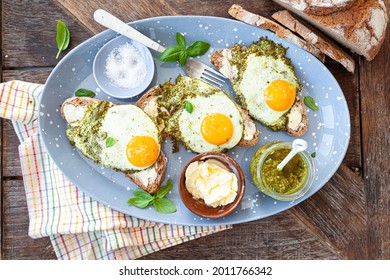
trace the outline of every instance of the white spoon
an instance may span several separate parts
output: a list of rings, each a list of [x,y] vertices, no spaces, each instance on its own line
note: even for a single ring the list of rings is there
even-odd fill
[[[301,139],[295,139],[292,143],[292,149],[290,152],[284,159],[277,167],[277,168],[279,171],[283,169],[286,164],[298,153],[306,150],[308,146],[308,144],[305,140]]]

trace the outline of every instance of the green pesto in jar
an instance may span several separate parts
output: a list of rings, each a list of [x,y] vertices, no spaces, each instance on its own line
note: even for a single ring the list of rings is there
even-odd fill
[[[274,192],[281,194],[290,194],[295,192],[301,188],[305,182],[306,178],[308,174],[308,166],[306,162],[303,157],[299,154],[295,155],[285,166],[280,172],[277,168],[278,164],[287,156],[291,149],[285,148],[281,148],[273,151],[266,157],[261,168],[261,178],[267,187]]]

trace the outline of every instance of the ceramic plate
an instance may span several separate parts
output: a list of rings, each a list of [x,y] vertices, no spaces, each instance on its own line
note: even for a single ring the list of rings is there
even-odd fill
[[[84,42],[65,56],[55,68],[49,77],[41,97],[39,120],[40,134],[51,157],[69,180],[85,193],[114,209],[136,217],[157,222],[188,225],[217,225],[241,223],[259,219],[272,215],[292,207],[317,192],[331,177],[336,172],[344,157],[349,143],[350,133],[350,116],[345,98],[337,82],[327,68],[312,55],[290,43],[276,37],[273,33],[229,19],[199,16],[176,16],[145,19],[130,24],[147,36],[165,46],[175,45],[175,32],[184,34],[188,45],[198,40],[209,42],[211,46],[210,51],[198,59],[211,66],[209,61],[211,54],[215,51],[237,43],[248,45],[262,36],[266,36],[288,48],[287,56],[291,59],[299,79],[303,86],[302,94],[312,96],[318,104],[319,111],[308,110],[309,128],[304,138],[309,144],[308,153],[317,153],[314,159],[316,175],[312,188],[300,199],[290,202],[277,201],[263,194],[254,186],[249,173],[249,162],[256,149],[261,145],[273,140],[292,141],[292,137],[283,132],[274,132],[257,123],[260,132],[258,145],[254,147],[236,147],[227,153],[241,165],[245,175],[247,185],[244,198],[237,210],[224,218],[216,219],[205,219],[191,213],[181,201],[178,189],[179,178],[181,169],[194,154],[180,147],[180,152],[173,154],[170,141],[164,141],[163,148],[169,160],[166,172],[166,179],[171,178],[175,184],[168,197],[177,205],[177,212],[173,214],[163,214],[156,212],[153,208],[139,209],[126,203],[132,195],[132,190],[138,188],[122,174],[95,164],[84,157],[70,145],[65,135],[66,123],[60,116],[59,107],[65,99],[74,96],[75,89],[86,88],[96,92],[99,99],[107,99],[115,103],[134,103],[140,96],[125,100],[119,100],[108,96],[98,86],[93,78],[92,67],[94,57],[102,46],[118,35],[110,30],[101,33]],[[162,63],[156,60],[158,53],[152,51],[155,63],[155,74],[150,86],[163,83],[169,79],[174,80],[178,74],[185,74],[177,63]],[[234,95],[228,82],[224,89]]]

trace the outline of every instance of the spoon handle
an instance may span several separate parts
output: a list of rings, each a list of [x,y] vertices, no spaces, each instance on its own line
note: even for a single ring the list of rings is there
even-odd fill
[[[118,33],[138,42],[142,44],[151,49],[161,53],[166,49],[159,44],[138,31],[119,19],[106,11],[101,9],[95,10],[94,17],[95,21],[108,28]]]
[[[282,170],[287,163],[300,151],[292,150],[291,150],[289,154],[285,157],[283,161],[278,164],[277,168],[278,170]]]

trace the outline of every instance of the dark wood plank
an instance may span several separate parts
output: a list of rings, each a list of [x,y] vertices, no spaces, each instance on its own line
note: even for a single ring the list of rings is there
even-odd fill
[[[292,209],[296,216],[313,232],[338,252],[344,259],[368,259],[366,242],[368,234],[367,227],[367,211],[364,188],[363,179],[352,171],[345,165],[341,165],[338,171],[324,187],[312,197],[299,204]]]
[[[339,259],[340,255],[314,235],[304,224],[297,220],[292,211],[285,211],[285,212],[260,220],[248,223],[234,225],[232,230],[228,230],[198,239],[154,253],[143,257],[143,259],[182,259],[186,260],[195,259],[213,259],[217,260],[230,259],[335,259]]]
[[[159,16],[180,15],[199,15],[229,17],[228,9],[232,4],[232,2],[223,0],[205,0],[195,4],[191,1],[186,0],[182,1],[168,0],[145,0],[131,1],[113,0],[109,2],[103,0],[89,1],[65,0],[58,0],[56,1],[77,18],[90,30],[94,33],[98,33],[106,29],[95,22],[92,15],[95,10],[99,8],[105,9],[125,22],[129,22],[141,19]],[[258,1],[236,1],[233,3],[241,4],[242,6],[255,12],[260,12],[267,16],[269,16],[281,7],[271,1],[262,1],[260,5]]]
[[[20,260],[27,259],[56,259],[56,257],[49,238],[32,239],[28,235],[28,229],[29,223],[27,205],[23,182],[22,180],[5,180],[3,183],[3,206],[2,210],[3,220],[3,246],[2,251],[4,259],[16,259]]]
[[[68,51],[90,37],[92,34],[80,25],[77,19],[70,14],[66,12],[52,1],[40,1],[36,0],[28,1],[23,1],[3,0],[2,36],[3,52],[3,67],[8,68],[35,67],[54,66],[60,61],[55,59],[57,51],[56,38],[56,20],[59,19],[65,22],[71,33],[71,41]]]
[[[368,62],[363,59],[360,62],[362,66],[360,71],[361,75],[360,83],[361,95],[362,140],[364,161],[363,166],[368,209],[369,225],[368,245],[371,249],[369,252],[369,258],[390,259],[390,175],[390,143],[389,139],[390,131],[390,100],[389,96],[390,88],[390,59],[389,55],[390,49],[390,28],[387,28],[386,40],[379,54],[372,62]]]

